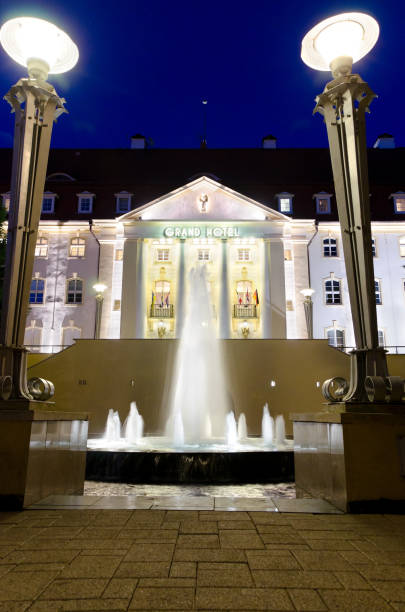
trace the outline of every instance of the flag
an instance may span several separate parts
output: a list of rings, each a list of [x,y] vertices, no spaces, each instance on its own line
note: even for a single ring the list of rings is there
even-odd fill
[[[167,293],[165,300],[166,307],[167,306],[169,306],[169,293]]]
[[[254,298],[255,304],[258,305],[259,305],[259,300],[257,288],[256,289],[253,296]]]
[[[152,290],[152,306],[155,305],[155,294]]]
[[[250,301],[250,297],[248,289],[246,292],[246,303],[249,303]]]

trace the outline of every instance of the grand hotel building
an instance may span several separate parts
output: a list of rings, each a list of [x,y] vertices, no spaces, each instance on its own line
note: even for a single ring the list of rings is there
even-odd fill
[[[206,265],[213,311],[219,338],[307,338],[302,289],[313,288],[313,337],[324,338],[336,346],[354,346],[352,324],[338,220],[328,151],[323,149],[280,149],[273,137],[264,138],[262,149],[194,149],[190,150],[148,149],[142,136],[135,136],[128,149],[51,150],[36,251],[25,342],[33,351],[54,352],[80,338],[94,338],[96,323],[96,293],[92,286],[97,282],[105,284],[100,330],[101,338],[172,338],[177,336],[185,314],[190,269],[201,263]],[[380,343],[390,347],[405,347],[405,149],[395,148],[392,137],[384,134],[369,152],[369,163],[375,284]],[[1,181],[3,205],[9,206],[10,150],[1,150]]]

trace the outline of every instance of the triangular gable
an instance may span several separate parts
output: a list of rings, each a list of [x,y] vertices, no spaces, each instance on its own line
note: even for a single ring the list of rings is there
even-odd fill
[[[292,222],[289,217],[231,189],[210,178],[203,176],[171,192],[119,217],[118,221],[122,222],[134,220],[157,221],[247,221],[274,220]]]

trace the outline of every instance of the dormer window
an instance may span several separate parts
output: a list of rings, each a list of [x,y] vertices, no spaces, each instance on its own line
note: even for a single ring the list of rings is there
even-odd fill
[[[11,194],[12,193],[9,192],[1,194],[2,198],[2,207],[7,211],[9,211],[10,206]]]
[[[52,214],[54,213],[55,203],[56,194],[54,193],[48,192],[44,192],[43,196],[42,205],[42,213],[47,214]]]
[[[321,192],[313,195],[316,201],[316,214],[331,214],[331,199],[332,195],[325,192]]]
[[[130,211],[131,209],[131,199],[133,194],[128,193],[128,192],[123,191],[115,194],[116,200],[116,212],[119,214],[124,214]]]
[[[390,199],[392,196],[394,203],[394,212],[397,214],[404,214],[405,212],[405,192],[400,191],[390,195]]]
[[[78,213],[85,214],[89,214],[93,212],[93,199],[95,194],[86,191],[81,193],[77,194],[78,198]]]
[[[278,200],[278,208],[281,213],[286,214],[292,214],[293,210],[292,209],[292,204],[293,194],[291,194],[287,192],[282,192],[284,193],[276,194],[276,196]]]

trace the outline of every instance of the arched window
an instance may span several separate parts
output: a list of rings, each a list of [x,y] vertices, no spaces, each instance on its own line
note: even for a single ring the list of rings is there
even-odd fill
[[[338,256],[337,245],[337,239],[335,238],[329,237],[324,239],[323,240],[323,256],[326,257],[336,257]]]
[[[345,348],[345,333],[344,328],[334,327],[326,329],[326,335],[328,340],[328,344],[337,348]]]
[[[29,303],[32,305],[39,304],[44,304],[44,299],[45,279],[37,277],[32,279],[31,283],[29,299]]]
[[[69,255],[71,257],[84,257],[85,255],[85,239],[78,237],[73,237],[70,242]]]
[[[170,282],[163,280],[159,280],[155,282],[154,303],[156,304],[154,305],[163,307],[165,306],[169,306],[170,302]]]
[[[25,329],[24,345],[29,348],[30,352],[39,352],[41,347],[42,339],[42,327],[36,325],[37,321],[34,320],[30,322],[30,326]]]
[[[247,280],[237,281],[236,293],[237,291],[237,304],[242,305],[251,304],[253,299],[252,281]]]
[[[83,300],[83,280],[79,278],[71,278],[66,280],[66,304],[81,304]]]
[[[333,278],[331,278],[324,281],[325,303],[328,305],[342,304],[341,291],[341,281]]]
[[[73,344],[75,339],[77,339],[81,337],[81,329],[73,325],[68,326],[70,327],[63,327],[62,330],[62,345],[65,346],[69,346]]]
[[[46,258],[48,255],[48,239],[45,237],[40,236],[37,239],[35,250],[35,257],[41,257]]]

